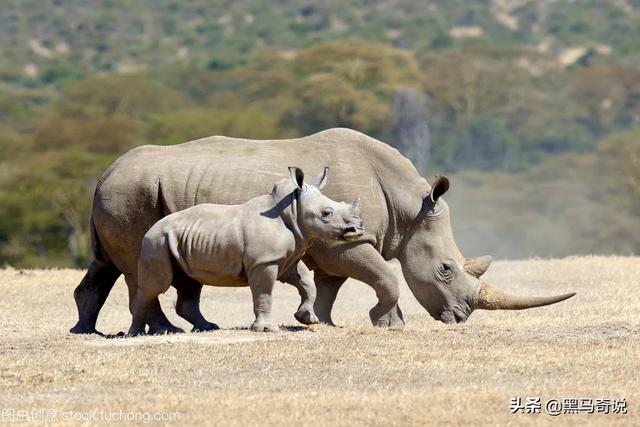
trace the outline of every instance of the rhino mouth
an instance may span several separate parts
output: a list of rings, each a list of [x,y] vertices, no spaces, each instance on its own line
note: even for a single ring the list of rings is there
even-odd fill
[[[364,232],[364,228],[354,226],[350,226],[345,229],[343,235],[342,233],[342,238],[347,241],[351,241],[356,240],[363,236]]]
[[[455,310],[450,311],[445,311],[438,315],[434,316],[433,315],[434,319],[442,322],[446,324],[457,324],[464,323],[468,320],[468,315],[462,313]]]

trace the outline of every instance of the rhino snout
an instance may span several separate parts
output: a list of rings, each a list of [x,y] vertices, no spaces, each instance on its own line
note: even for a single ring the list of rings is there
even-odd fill
[[[342,237],[346,240],[355,240],[361,237],[364,233],[364,228],[361,220],[354,224],[350,224],[345,227]]]
[[[471,313],[460,309],[453,308],[451,309],[446,309],[431,316],[436,320],[442,322],[446,324],[456,324],[465,323]]]

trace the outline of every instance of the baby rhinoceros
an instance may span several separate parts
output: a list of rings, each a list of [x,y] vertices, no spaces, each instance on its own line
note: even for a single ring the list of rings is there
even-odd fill
[[[252,291],[255,320],[251,328],[255,331],[278,331],[278,326],[271,318],[272,290],[277,279],[293,284],[298,288],[303,299],[295,318],[304,323],[318,322],[313,310],[316,291],[308,269],[300,260],[314,239],[335,242],[356,240],[364,234],[358,199],[350,204],[331,200],[319,191],[326,183],[329,170],[326,166],[314,185],[304,183],[304,172],[300,168],[289,167],[290,177],[275,184],[271,194],[257,197],[241,205],[202,204],[168,215],[154,224],[144,236],[138,267],[138,288],[132,308],[133,320],[128,334],[137,335],[145,332],[145,324],[149,323],[149,330],[160,329],[160,325],[154,325],[154,316],[147,316],[158,296],[170,287],[175,275],[185,274],[198,283],[217,286],[249,286]],[[204,319],[188,312],[179,314],[197,327]]]

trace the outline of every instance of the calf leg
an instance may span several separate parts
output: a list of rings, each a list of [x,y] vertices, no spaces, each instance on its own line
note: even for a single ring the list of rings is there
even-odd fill
[[[75,326],[70,329],[70,333],[83,334],[98,333],[95,327],[99,312],[103,305],[116,280],[121,273],[112,263],[97,260],[93,260],[81,282],[74,291],[74,298],[76,303],[78,314],[78,321]]]
[[[161,308],[157,295],[158,295],[166,291],[166,289],[157,294],[155,298],[146,304],[145,313],[145,323],[149,325],[149,334],[156,334],[177,333],[184,332],[182,329],[175,326],[167,319]],[[131,314],[133,315],[136,308],[136,297],[139,284],[140,271],[138,266],[138,270],[137,274],[125,274],[125,280],[128,286],[129,294],[129,306]]]
[[[314,305],[316,297],[316,289],[312,273],[302,261],[300,261],[290,269],[288,273],[285,281],[291,284],[297,288],[301,298],[301,303],[297,311],[294,316],[299,322],[306,325],[320,323],[314,311]]]
[[[206,320],[202,314],[199,307],[202,284],[191,278],[182,272],[175,271],[174,276],[173,285],[176,287],[178,296],[176,306],[176,310],[177,314],[192,324],[193,326],[192,332],[210,331],[220,329],[217,325]]]
[[[279,327],[273,320],[271,315],[272,301],[272,292],[276,279],[278,270],[277,266],[269,265],[270,266],[258,267],[251,272],[249,276],[249,284],[252,294],[253,300],[254,312],[256,319],[250,328],[254,331],[263,332],[275,332],[279,331]]]
[[[136,290],[131,307],[133,318],[129,332],[130,336],[144,333],[145,324],[149,324],[149,334],[175,333],[183,332],[183,330],[174,326],[169,322],[158,322],[157,313],[159,306],[158,296],[170,287],[173,279],[173,267],[168,249],[164,244],[149,244],[145,240],[138,265],[138,273]],[[134,277],[129,275],[126,279],[130,280]]]

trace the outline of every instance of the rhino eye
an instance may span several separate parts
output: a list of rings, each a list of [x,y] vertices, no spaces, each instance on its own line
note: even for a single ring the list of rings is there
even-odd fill
[[[446,262],[441,263],[441,267],[442,271],[445,276],[450,276],[452,273],[453,275],[453,267],[450,263]]]
[[[331,208],[327,208],[322,211],[322,217],[325,218],[329,218],[333,215],[333,211]]]

